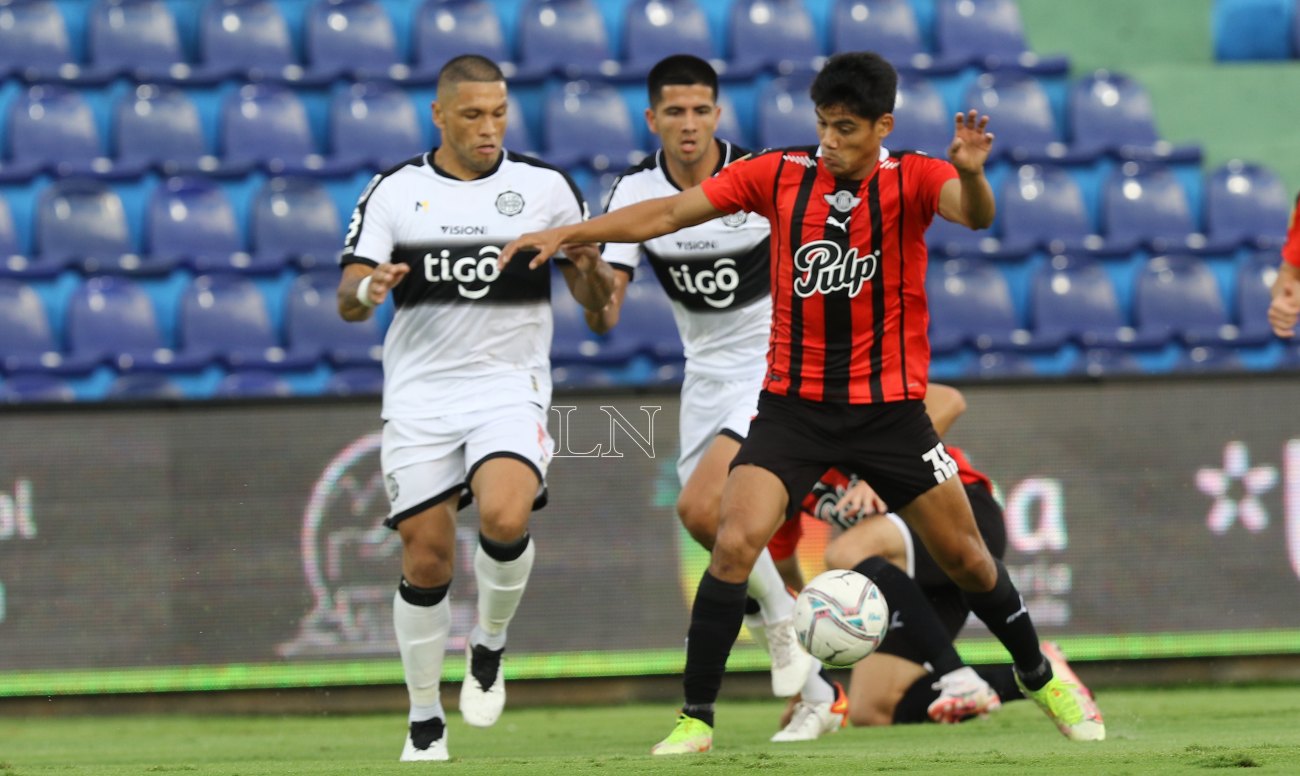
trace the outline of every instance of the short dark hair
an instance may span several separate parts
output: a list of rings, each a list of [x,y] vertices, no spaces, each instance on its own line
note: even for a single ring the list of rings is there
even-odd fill
[[[657,105],[662,96],[662,90],[665,86],[676,85],[701,85],[709,87],[715,102],[718,94],[718,76],[713,67],[705,60],[689,54],[670,55],[656,63],[647,76],[648,95],[651,106]]]
[[[818,108],[838,106],[860,117],[873,122],[885,114],[893,112],[897,93],[898,76],[892,65],[875,52],[847,52],[831,56],[813,81],[810,90],[811,99]]]
[[[495,62],[483,56],[472,54],[458,55],[450,60],[440,69],[437,84],[437,88],[440,93],[444,88],[457,85],[463,82],[492,83],[506,80],[503,72]]]

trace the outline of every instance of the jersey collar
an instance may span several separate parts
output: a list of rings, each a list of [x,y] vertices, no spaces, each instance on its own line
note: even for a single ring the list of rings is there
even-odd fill
[[[731,145],[715,136],[714,142],[719,151],[718,161],[711,175],[716,176],[730,161]],[[660,168],[665,179],[669,184],[679,191],[683,190],[679,183],[673,179],[668,169],[662,147],[656,151],[656,165]]]
[[[426,153],[426,160],[430,168],[438,175],[457,182],[467,182],[486,179],[494,175],[500,168],[507,154],[506,150],[502,148],[497,161],[491,168],[475,178],[466,180],[459,178],[437,165],[434,160],[434,156],[439,147],[435,147]]]

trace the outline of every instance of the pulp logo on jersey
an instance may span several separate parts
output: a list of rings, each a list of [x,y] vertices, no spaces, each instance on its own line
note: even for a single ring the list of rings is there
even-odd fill
[[[473,300],[481,299],[488,294],[490,284],[501,274],[496,262],[502,250],[497,246],[485,246],[480,248],[476,256],[464,256],[452,258],[449,250],[442,249],[437,256],[431,253],[426,253],[423,258],[425,277],[429,283],[458,282],[458,292],[462,297]]]
[[[837,244],[828,240],[819,240],[802,245],[794,255],[794,266],[800,274],[795,280],[794,291],[799,297],[806,298],[818,293],[824,295],[847,288],[849,298],[856,297],[865,283],[873,278],[879,262],[879,251],[860,257],[855,246],[846,252]]]
[[[728,307],[735,299],[734,292],[738,286],[740,279],[735,260],[730,258],[720,258],[713,264],[712,269],[692,270],[691,265],[685,263],[668,268],[668,272],[678,290],[682,292],[697,295],[709,306],[719,309]],[[714,297],[718,294],[726,295],[721,297]]]

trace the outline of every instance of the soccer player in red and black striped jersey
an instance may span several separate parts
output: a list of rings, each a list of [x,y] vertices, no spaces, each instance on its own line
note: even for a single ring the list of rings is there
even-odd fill
[[[1281,252],[1282,260],[1277,277],[1272,287],[1272,299],[1268,312],[1268,320],[1277,336],[1287,338],[1294,336],[1297,320],[1300,316],[1300,195],[1297,195],[1295,209],[1291,216],[1287,237]]]
[[[781,521],[797,515],[803,496],[831,465],[859,473],[915,530],[946,574],[963,590],[972,609],[1006,647],[1028,692],[1070,738],[1103,738],[1101,721],[1085,717],[1082,690],[1052,673],[1026,608],[1004,567],[992,557],[979,534],[964,489],[924,409],[929,357],[924,281],[927,257],[923,234],[936,214],[973,229],[990,225],[996,205],[983,169],[994,140],[978,113],[957,114],[947,161],[883,147],[894,121],[897,73],[876,53],[856,52],[830,57],[809,90],[816,112],[819,145],[770,151],[726,167],[719,175],[676,195],[644,201],[584,223],[525,235],[508,245],[499,259],[505,265],[520,250],[537,250],[529,265],[535,267],[570,242],[640,242],[740,210],[759,213],[771,221],[771,285],[773,316],[765,384],[749,434],[731,465],[711,562],[698,587],[688,633],[684,705],[675,730],[651,750],[658,755],[698,752],[711,749],[714,706],[728,654],[741,626],[749,570]]]

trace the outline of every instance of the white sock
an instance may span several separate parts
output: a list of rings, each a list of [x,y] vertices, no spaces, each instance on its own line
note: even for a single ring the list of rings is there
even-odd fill
[[[803,701],[811,703],[832,703],[835,699],[835,690],[831,683],[822,678],[819,664],[814,662],[807,679],[801,691]]]
[[[535,541],[531,539],[521,555],[513,561],[502,562],[491,558],[479,544],[475,553],[474,564],[478,594],[478,623],[471,635],[471,643],[480,644],[494,650],[504,648],[507,627],[514,615],[525,590],[535,557]]]
[[[794,598],[790,596],[768,550],[764,548],[758,557],[748,581],[748,593],[760,603],[763,618],[766,623],[778,622],[789,618],[793,615]]]
[[[440,680],[448,635],[450,630],[451,614],[448,596],[432,607],[417,606],[408,602],[396,593],[393,605],[393,619],[411,705],[410,721],[423,721],[437,716],[445,718],[440,701]]]

